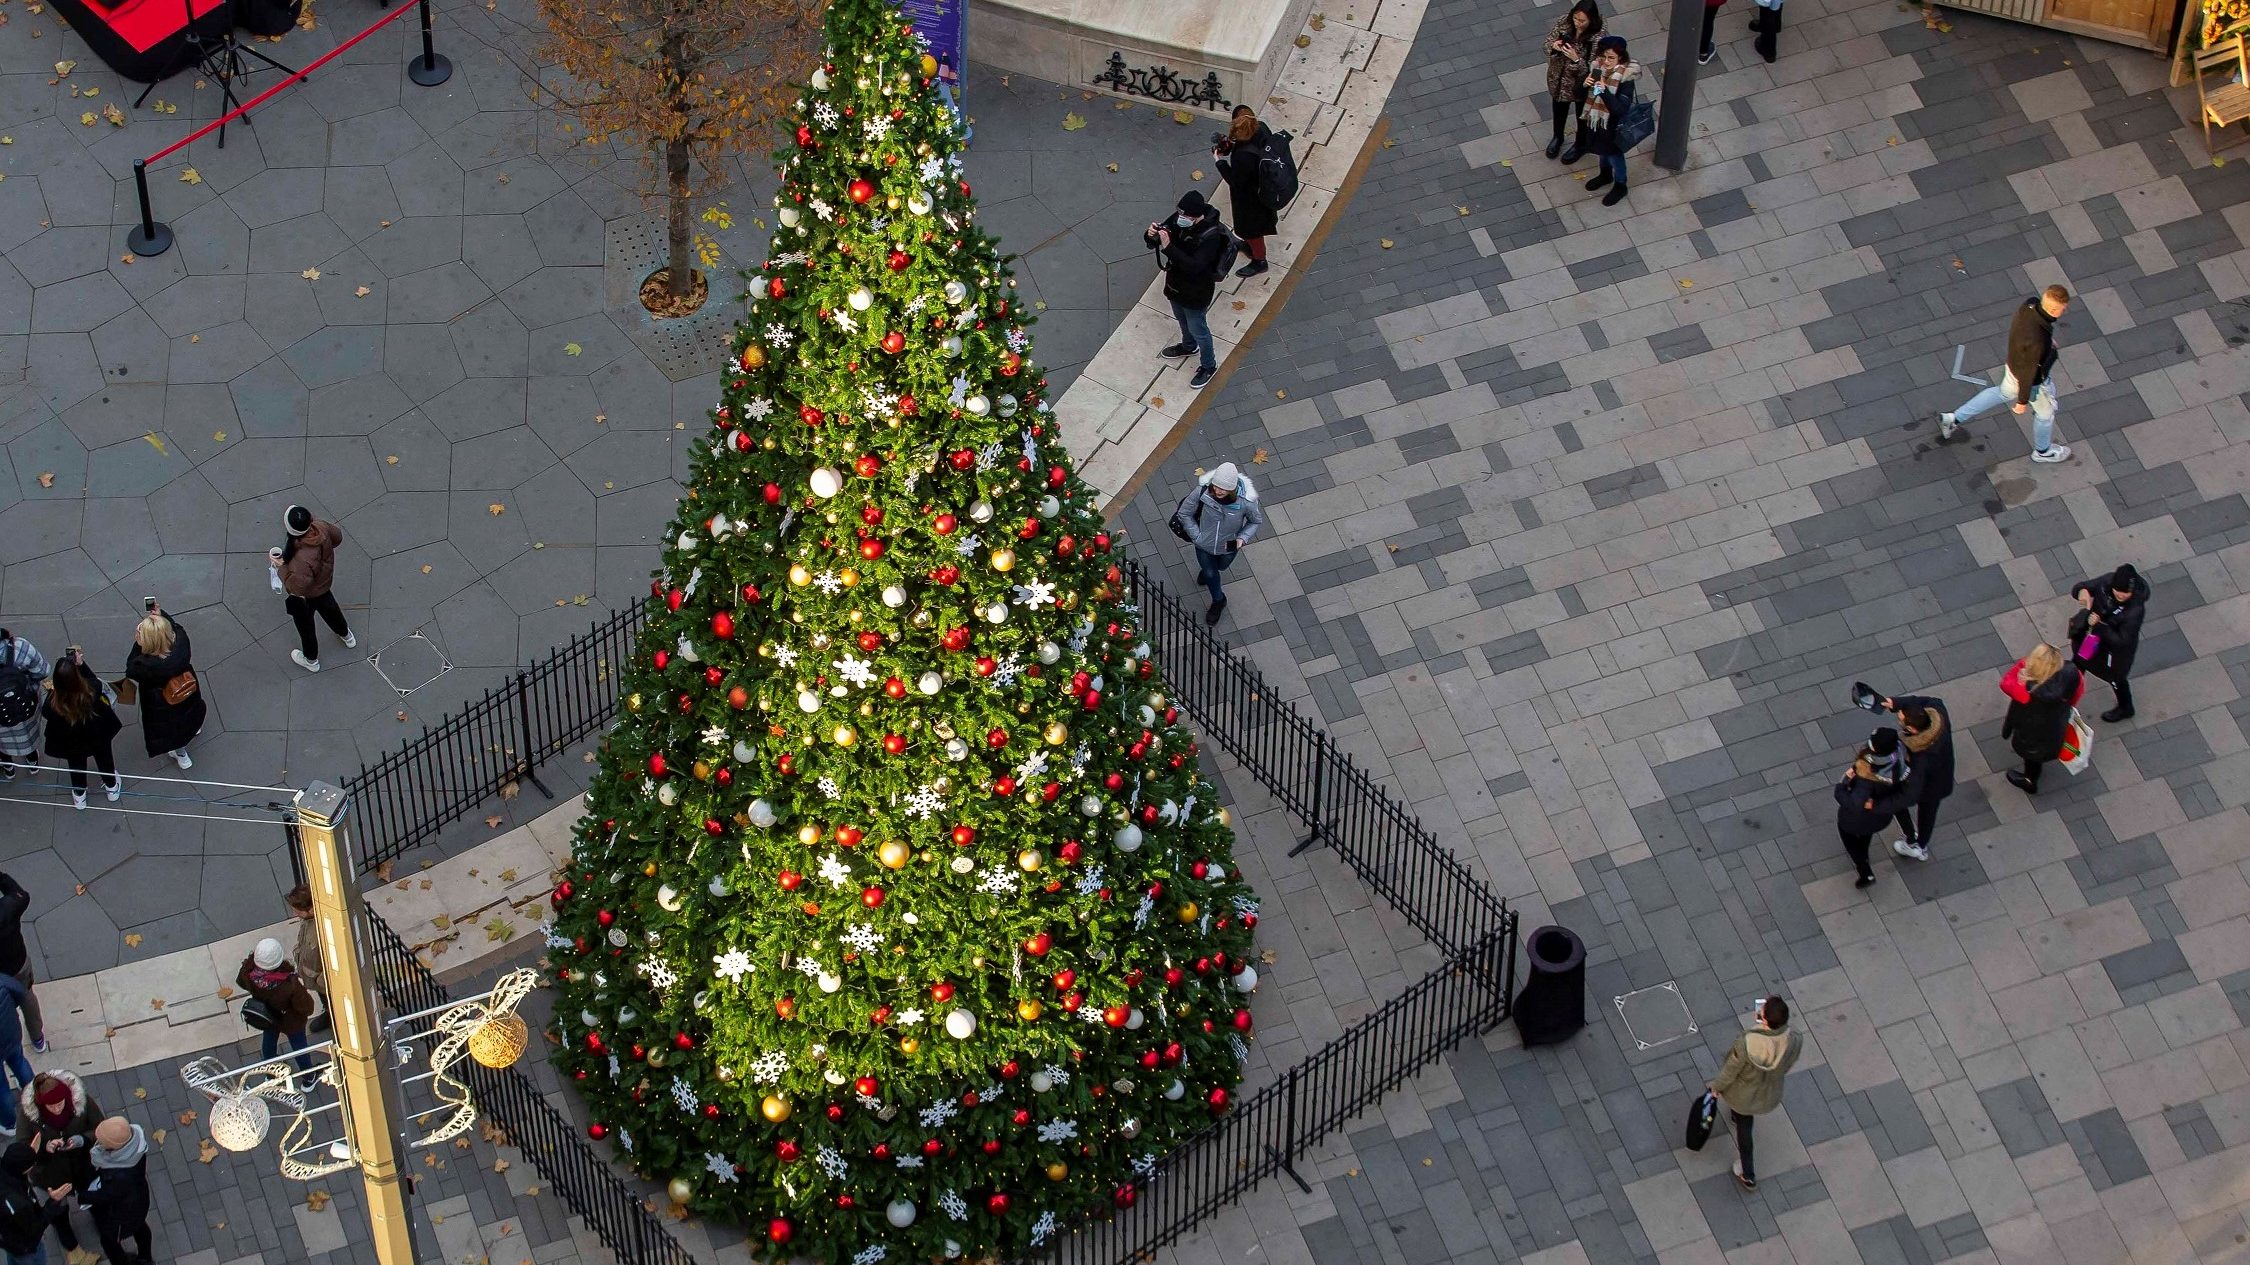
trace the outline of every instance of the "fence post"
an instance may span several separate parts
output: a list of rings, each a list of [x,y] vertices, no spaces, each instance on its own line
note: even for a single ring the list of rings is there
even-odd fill
[[[1311,1194],[1311,1187],[1294,1168],[1294,1158],[1297,1140],[1298,1102],[1301,1065],[1291,1065],[1284,1081],[1284,1134],[1281,1146],[1277,1148],[1269,1143],[1266,1149],[1278,1166],[1305,1194]]]
[[[452,72],[450,60],[435,52],[434,46],[430,0],[419,0],[422,56],[409,62],[409,78],[415,84],[426,87],[437,86],[447,82]]]
[[[151,257],[160,255],[169,250],[174,241],[174,235],[168,226],[154,221],[146,173],[146,161],[138,158],[134,163],[134,176],[141,220],[140,224],[128,232],[126,242],[128,247],[136,256]]]
[[[305,886],[307,882],[302,849],[302,842],[296,820],[292,817],[285,825],[289,857],[294,883],[298,886]]]
[[[529,707],[530,680],[528,672],[520,670],[515,677],[519,739],[517,762],[522,777],[528,780],[550,801],[556,797],[537,776],[538,754],[533,747],[534,738]]]
[[[1288,856],[1295,857],[1323,842],[1324,822],[1324,794],[1328,760],[1327,756],[1329,741],[1324,730],[1315,729],[1315,756],[1312,795],[1307,815],[1312,830],[1305,839],[1290,850]]]

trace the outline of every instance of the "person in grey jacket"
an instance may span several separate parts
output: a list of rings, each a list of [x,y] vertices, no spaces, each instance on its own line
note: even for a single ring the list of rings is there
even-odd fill
[[[1200,579],[1213,599],[1204,619],[1207,625],[1216,625],[1228,602],[1222,587],[1222,573],[1232,565],[1241,548],[1255,538],[1266,522],[1254,485],[1229,461],[1201,476],[1196,489],[1183,499],[1175,514],[1175,523],[1183,528],[1196,553]]]

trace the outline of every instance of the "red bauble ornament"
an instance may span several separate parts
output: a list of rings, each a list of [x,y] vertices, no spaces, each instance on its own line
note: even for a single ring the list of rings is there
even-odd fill
[[[897,403],[897,410],[901,416],[914,416],[918,409],[918,403],[913,395],[909,394],[900,397]]]
[[[922,1144],[922,1151],[925,1156],[935,1157],[943,1152],[943,1144],[938,1138],[929,1138]]]
[[[1152,1049],[1139,1056],[1139,1061],[1144,1070],[1155,1070],[1160,1064],[1160,1055],[1158,1051]]]
[[[825,419],[825,414],[819,409],[809,404],[805,404],[800,407],[800,418],[806,425],[817,426]]]
[[[883,691],[887,697],[895,700],[904,698],[907,692],[907,687],[901,678],[894,676],[887,679],[884,684]]]
[[[1185,980],[1185,973],[1176,967],[1166,969],[1164,979],[1168,988],[1178,989]]]
[[[882,557],[885,551],[885,545],[880,538],[870,537],[861,541],[858,547],[858,552],[864,560],[873,561]]]
[[[1130,1009],[1122,1005],[1114,1005],[1104,1009],[1103,1017],[1105,1024],[1112,1028],[1124,1028],[1128,1021],[1130,1016]]]
[[[719,611],[712,616],[711,625],[713,635],[722,640],[731,640],[735,631],[735,620],[729,611]],[[711,672],[716,673],[715,667]],[[715,679],[711,683],[716,684]]]
[[[941,644],[947,651],[958,652],[966,649],[969,641],[969,634],[966,626],[956,626],[947,630],[941,637]]]
[[[890,733],[883,736],[881,744],[886,754],[895,755],[902,754],[906,747],[906,741],[900,734]]]
[[[950,535],[958,528],[958,519],[951,513],[941,513],[933,520],[933,529],[941,536]]]
[[[769,297],[779,300],[787,295],[787,287],[784,281],[779,275],[770,278],[768,284]]]
[[[885,514],[883,509],[879,505],[870,504],[862,507],[860,514],[861,521],[869,527],[878,525],[884,520]],[[871,477],[875,470],[871,469],[864,472],[864,477]],[[861,460],[870,460],[865,457]]]
[[[949,586],[955,583],[959,577],[959,568],[950,564],[944,564],[932,570],[930,574],[933,581],[942,586]]]
[[[839,1194],[836,1199],[836,1206],[840,1209],[850,1209],[856,1206],[856,1201],[851,1194]]]
[[[706,819],[705,828],[708,834],[714,837],[724,836],[725,823],[717,818]]]
[[[1105,776],[1104,782],[1105,788],[1113,792],[1121,790],[1124,785],[1124,779],[1120,773],[1113,772]]]
[[[950,836],[956,846],[965,847],[971,846],[975,841],[977,834],[976,830],[971,826],[963,824],[951,827]]]
[[[1051,950],[1053,942],[1052,937],[1049,933],[1042,931],[1027,939],[1023,946],[1026,952],[1034,956],[1043,956]]]
[[[767,1230],[768,1239],[777,1245],[790,1243],[794,1235],[794,1227],[788,1219],[776,1217],[770,1221]],[[800,135],[805,134],[805,129],[799,128]]]
[[[1061,859],[1067,863],[1075,863],[1082,854],[1082,844],[1076,840],[1065,840],[1058,850]]]
[[[812,148],[814,144],[814,136],[809,126],[801,125],[795,130],[796,141],[801,148]],[[777,1242],[786,1240],[776,1239]]]
[[[902,271],[910,265],[912,259],[905,251],[893,250],[886,256],[886,264],[893,271]]]
[[[879,1093],[880,1087],[879,1083],[873,1076],[861,1076],[854,1081],[854,1090],[862,1097],[874,1098]]]
[[[989,677],[997,670],[997,662],[989,656],[979,656],[974,663],[974,668],[977,675],[981,677]]]
[[[789,870],[783,870],[777,876],[777,882],[781,889],[787,891],[797,890],[802,881],[802,876],[796,872]]]
[[[660,671],[666,668],[670,659],[670,655],[668,651],[660,649],[653,653],[651,660],[654,667]]]
[[[794,1017],[796,1010],[796,1005],[792,996],[785,996],[776,1000],[774,1004],[777,1017],[786,1020]]]
[[[694,1048],[695,1042],[691,1035],[684,1032],[675,1033],[673,1040],[674,1048],[681,1051],[688,1051]]]
[[[782,498],[782,490],[776,483],[766,483],[762,490],[762,495],[765,502],[769,504],[778,504]]]
[[[863,178],[856,178],[848,184],[846,194],[854,204],[866,204],[875,194],[875,187],[871,182]]]
[[[1012,1123],[1019,1128],[1027,1126],[1031,1120],[1031,1115],[1028,1110],[1018,1109],[1011,1117]]]
[[[950,1000],[955,994],[955,987],[950,982],[940,981],[931,986],[931,995],[936,1002],[942,1003]]]
[[[602,1053],[605,1048],[603,1040],[599,1033],[590,1032],[585,1035],[585,1044],[590,1052],[598,1054]]]
[[[615,922],[616,916],[613,911],[606,909],[597,910],[597,921],[600,926],[606,929]]]
[[[1214,1087],[1208,1095],[1207,1100],[1211,1109],[1214,1114],[1222,1113],[1230,1103],[1230,1095],[1224,1087]]]
[[[957,472],[966,472],[974,468],[976,461],[976,454],[971,449],[960,449],[950,454],[948,461]]]
[[[574,885],[566,878],[559,882],[551,895],[551,902],[558,908],[574,894]]]
[[[654,753],[648,758],[647,767],[650,774],[656,777],[662,777],[666,775],[668,766],[663,753]]]
[[[1017,789],[1017,784],[1012,776],[1004,775],[994,780],[993,787],[995,794],[1003,798],[1013,797]]]
[[[669,591],[666,596],[667,605],[669,610],[676,612],[680,609],[684,601],[684,592],[676,588]]]
[[[746,707],[749,700],[749,696],[747,690],[740,686],[731,688],[728,694],[729,705],[734,709],[740,710]]]
[[[1072,991],[1064,994],[1060,1000],[1060,1004],[1064,1010],[1074,1012],[1082,1007],[1084,1000],[1082,992]]]
[[[906,341],[904,335],[897,331],[889,331],[882,339],[880,345],[885,352],[894,355],[901,353],[905,349]]]
[[[1015,1060],[1011,1059],[1001,1064],[1000,1073],[1004,1079],[1012,1079],[1020,1074],[1020,1064]]]
[[[877,1143],[871,1152],[872,1158],[882,1162],[891,1159],[891,1151],[887,1143]]]
[[[841,1104],[831,1103],[826,1108],[826,1115],[831,1123],[843,1121],[845,1110]]]
[[[987,735],[987,741],[988,747],[996,750],[1005,747],[1009,737],[1003,729],[995,727]]]
[[[1117,1188],[1113,1200],[1118,1208],[1125,1209],[1132,1207],[1137,1202],[1137,1192],[1130,1182]]]
[[[795,1140],[783,1139],[776,1142],[776,1158],[786,1163],[795,1163],[801,1156],[801,1151],[799,1145]]]
[[[600,1122],[595,1122],[588,1125],[587,1132],[590,1138],[598,1141],[606,1138],[609,1131],[606,1125]]]
[[[1253,1020],[1251,1012],[1247,1009],[1239,1009],[1234,1012],[1232,1021],[1235,1028],[1240,1031],[1248,1031],[1252,1026]]]
[[[723,679],[723,672],[718,668],[713,666],[705,668],[704,677],[707,685],[717,686]]]
[[[1052,980],[1053,986],[1059,991],[1068,992],[1076,981],[1075,971],[1066,968],[1056,973]]]
[[[872,886],[863,890],[860,898],[862,903],[866,908],[873,909],[879,907],[884,902],[884,893],[881,888]]]
[[[1165,1045],[1162,1055],[1162,1060],[1165,1066],[1177,1066],[1184,1056],[1184,1049],[1177,1041]]]
[[[1047,480],[1050,487],[1058,488],[1064,485],[1067,478],[1067,471],[1064,466],[1050,466],[1047,475]]]

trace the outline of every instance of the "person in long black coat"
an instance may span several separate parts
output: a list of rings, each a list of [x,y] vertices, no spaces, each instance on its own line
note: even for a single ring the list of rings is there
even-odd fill
[[[1956,783],[1954,737],[1949,713],[1943,701],[1933,696],[1903,696],[1883,699],[1882,708],[1899,715],[1903,742],[1911,767],[1910,784],[1915,792],[1912,805],[1899,811],[1896,818],[1904,836],[1891,845],[1897,855],[1920,861],[1927,861],[1929,842],[1943,801],[1953,793]]]
[[[2073,586],[2072,595],[2082,606],[2069,625],[2069,643],[2075,663],[2087,672],[2113,685],[2117,704],[2099,717],[2106,723],[2118,723],[2135,715],[2129,681],[2152,588],[2131,564],[2123,564],[2106,577],[2092,577]]]
[[[199,681],[193,678],[191,642],[183,626],[154,605],[136,628],[134,646],[126,661],[126,676],[137,684],[146,748],[151,757],[169,754],[180,769],[188,769],[194,764],[186,749],[205,721],[207,709]],[[168,686],[178,698],[175,702],[166,698]]]
[[[1250,260],[1234,273],[1243,279],[1260,275],[1268,270],[1264,238],[1278,230],[1278,210],[1265,203],[1261,186],[1260,164],[1278,142],[1266,125],[1257,119],[1250,105],[1236,105],[1226,137],[1214,148],[1213,156],[1229,190],[1235,232]]]
[[[2070,727],[2071,716],[2084,690],[2084,677],[2075,665],[2064,661],[2061,650],[2043,643],[2007,671],[2000,685],[2010,700],[2000,734],[2023,761],[2023,769],[2007,771],[2006,779],[2028,795],[2037,794],[2043,764],[2059,758]]]
[[[85,664],[82,651],[72,646],[55,668],[52,686],[41,706],[46,718],[46,752],[69,767],[75,808],[87,807],[87,766],[90,761],[103,775],[106,798],[113,803],[121,797],[121,779],[117,776],[112,743],[122,724],[110,702],[108,689]]]
[[[1869,857],[1873,836],[1914,800],[1912,787],[1877,776],[1870,749],[1863,747],[1833,791],[1838,805],[1838,833],[1857,874],[1856,887],[1865,888],[1876,882]]]

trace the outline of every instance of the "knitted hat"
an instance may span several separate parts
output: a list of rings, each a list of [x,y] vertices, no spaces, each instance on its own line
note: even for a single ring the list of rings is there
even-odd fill
[[[109,1116],[101,1121],[94,1130],[95,1141],[100,1145],[111,1150],[116,1150],[129,1144],[132,1137],[132,1124],[121,1116]]]
[[[1888,757],[1896,752],[1899,742],[1899,736],[1895,730],[1889,727],[1881,727],[1874,731],[1870,738],[1868,746],[1871,753],[1878,757]]]
[[[1596,55],[1610,51],[1615,51],[1619,56],[1621,60],[1627,57],[1627,42],[1622,36],[1614,35],[1605,35],[1598,42],[1596,48]]]
[[[1177,207],[1179,211],[1200,217],[1208,208],[1208,203],[1201,192],[1191,188],[1179,199]]]
[[[59,1078],[55,1078],[43,1089],[35,1091],[35,1102],[42,1118],[59,1123],[68,1119],[74,1108],[74,1095],[69,1085]]]
[[[2139,579],[2137,569],[2131,564],[2122,564],[2113,571],[2109,581],[2110,588],[2114,591],[2130,591],[2135,582]]]
[[[1232,492],[1238,488],[1240,481],[1240,474],[1236,466],[1230,462],[1224,462],[1212,471],[1208,479],[1209,486],[1221,491]]]
[[[285,523],[289,535],[295,536],[301,535],[309,529],[314,520],[312,513],[303,506],[294,504],[288,507],[285,516]]]
[[[285,950],[278,940],[270,937],[259,940],[253,952],[253,961],[258,968],[269,971],[278,969],[285,960]]]

